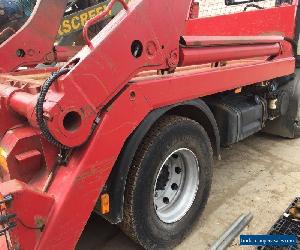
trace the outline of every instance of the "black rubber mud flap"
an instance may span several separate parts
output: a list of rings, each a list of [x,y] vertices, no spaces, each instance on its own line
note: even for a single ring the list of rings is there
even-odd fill
[[[289,93],[290,97],[290,101],[289,108],[287,114],[272,121],[269,121],[263,131],[269,134],[278,135],[287,138],[296,138],[300,137],[300,69],[296,69],[295,73],[295,77],[282,87],[280,88],[285,90]],[[288,81],[288,79],[285,80]]]

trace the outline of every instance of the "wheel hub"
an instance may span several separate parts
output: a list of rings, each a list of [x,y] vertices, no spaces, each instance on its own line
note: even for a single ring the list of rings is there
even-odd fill
[[[166,223],[173,223],[180,220],[188,211],[192,205],[198,190],[199,180],[199,168],[196,155],[190,150],[185,148],[181,148],[171,153],[165,160],[161,166],[155,181],[153,202],[156,213],[161,220]]]

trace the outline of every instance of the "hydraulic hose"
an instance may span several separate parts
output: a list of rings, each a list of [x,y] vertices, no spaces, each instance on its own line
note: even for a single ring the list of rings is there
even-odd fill
[[[64,145],[57,140],[55,138],[51,133],[48,128],[47,123],[44,117],[44,114],[43,105],[45,101],[46,96],[52,84],[61,76],[69,72],[69,69],[64,68],[66,69],[61,69],[61,70],[52,74],[46,81],[43,85],[41,89],[41,91],[37,101],[36,108],[36,115],[37,123],[40,129],[43,136],[52,144],[59,148],[64,149],[69,149],[71,148],[65,145]]]
[[[284,37],[284,40],[289,43],[290,43],[291,47],[292,47],[295,58],[297,55],[297,46],[298,46],[296,41],[293,39],[289,37]]]

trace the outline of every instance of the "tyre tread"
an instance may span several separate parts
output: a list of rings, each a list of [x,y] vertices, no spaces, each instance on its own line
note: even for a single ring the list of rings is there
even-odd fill
[[[213,150],[208,136],[206,132],[202,126],[197,122],[186,117],[173,115],[167,115],[157,121],[147,134],[143,140],[136,153],[131,165],[127,178],[126,188],[124,198],[124,209],[123,220],[120,225],[120,227],[125,234],[137,243],[148,249],[152,246],[145,246],[145,242],[140,242],[136,228],[137,223],[134,218],[134,213],[133,204],[135,193],[135,188],[143,160],[147,153],[150,149],[154,141],[159,138],[165,129],[171,126],[187,121],[194,123],[194,125],[198,127],[205,136],[206,144],[208,145],[208,149],[210,153],[211,161],[213,157]]]

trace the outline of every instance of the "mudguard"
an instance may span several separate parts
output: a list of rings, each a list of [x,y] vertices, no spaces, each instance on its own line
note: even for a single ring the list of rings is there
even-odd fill
[[[96,205],[95,212],[98,213],[112,224],[117,224],[121,222],[123,218],[123,210],[124,194],[127,178],[131,163],[138,147],[147,133],[156,121],[165,114],[179,107],[190,107],[199,110],[206,119],[206,126],[209,126],[213,135],[209,135],[211,140],[215,156],[220,157],[220,138],[217,124],[211,111],[205,102],[200,99],[196,99],[196,100],[180,103],[154,110],[150,113],[130,136],[127,140],[122,150],[106,184],[101,193],[109,193],[110,197],[110,214],[102,215],[99,211],[99,200]]]

